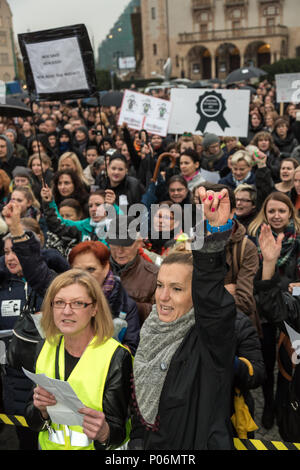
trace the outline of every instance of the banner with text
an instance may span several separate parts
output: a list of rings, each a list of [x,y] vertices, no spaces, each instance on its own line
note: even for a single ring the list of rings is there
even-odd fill
[[[281,74],[275,75],[276,83],[276,91],[277,95],[276,99],[277,103],[300,103],[300,73],[291,73],[289,74]]]
[[[169,133],[176,134],[182,134],[185,132],[189,132],[202,135],[207,132],[216,134],[219,136],[226,136],[247,137],[248,133],[250,94],[250,90],[223,90],[201,89],[181,89],[173,88],[171,91],[171,98],[172,108],[168,130]]]
[[[75,25],[66,27],[18,35],[20,47],[23,58],[27,84],[29,93],[34,95],[39,99],[55,100],[56,99],[73,99],[91,96],[96,90],[96,76],[95,72],[93,51],[90,42],[87,31],[84,25]]]
[[[138,130],[144,129],[151,134],[157,134],[163,137],[167,135],[169,120],[171,109],[171,103],[168,101],[128,90],[126,90],[123,99],[118,124],[120,126],[125,122],[128,126],[130,128]]]

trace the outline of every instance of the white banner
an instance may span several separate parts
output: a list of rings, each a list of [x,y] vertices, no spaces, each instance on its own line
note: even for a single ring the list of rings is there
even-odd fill
[[[38,43],[26,44],[26,48],[32,71],[36,87],[37,93],[59,93],[69,91],[89,89],[86,77],[85,70],[81,54],[77,37],[71,37],[50,41],[46,41]]]
[[[130,128],[138,130],[144,129],[151,134],[155,134],[166,137],[171,109],[171,103],[168,101],[128,90],[125,90],[118,123],[119,127],[125,122],[128,126]]]
[[[185,132],[189,132],[202,135],[207,132],[215,134],[219,136],[226,136],[247,137],[248,133],[250,94],[249,90],[180,89],[171,88],[171,98],[172,108],[168,130],[168,133],[175,134],[182,134]]]
[[[275,75],[276,83],[276,88],[277,96],[276,100],[279,104],[280,102],[287,103],[300,103],[300,73],[292,73],[290,74],[281,74]]]
[[[120,57],[119,60],[119,69],[124,70],[135,70],[136,66],[136,61],[134,56],[130,56],[128,57]]]

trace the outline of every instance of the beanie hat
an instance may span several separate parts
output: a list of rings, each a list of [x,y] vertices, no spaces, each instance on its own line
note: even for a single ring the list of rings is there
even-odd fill
[[[13,178],[18,177],[25,177],[29,179],[30,182],[31,180],[31,171],[29,168],[21,166],[17,166],[13,169],[12,174]]]
[[[207,148],[211,145],[218,143],[220,143],[220,141],[219,137],[215,134],[209,133],[205,133],[203,136],[202,144],[203,148]]]

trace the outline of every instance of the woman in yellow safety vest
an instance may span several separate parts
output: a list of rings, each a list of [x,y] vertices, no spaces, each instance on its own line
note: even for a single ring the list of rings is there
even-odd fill
[[[30,427],[39,432],[39,445],[42,450],[83,450],[112,449],[121,445],[126,436],[126,426],[130,389],[130,377],[132,369],[132,358],[128,350],[112,338],[113,332],[113,321],[107,302],[97,281],[88,273],[81,270],[72,269],[56,277],[49,287],[42,308],[43,313],[41,326],[45,334],[45,340],[37,352],[36,373],[42,373],[51,378],[69,382],[84,407],[74,411],[80,419],[80,424],[60,424],[51,421],[55,404],[59,405],[60,399],[40,386],[34,388],[32,397],[26,408],[26,420]]]

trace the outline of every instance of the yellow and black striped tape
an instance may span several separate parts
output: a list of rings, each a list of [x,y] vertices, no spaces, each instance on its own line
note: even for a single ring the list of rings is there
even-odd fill
[[[7,425],[21,426],[28,427],[28,425],[24,417],[23,416],[15,415],[9,415],[0,413],[0,423],[9,424]]]
[[[242,439],[234,438],[234,445],[237,450],[273,450],[271,451],[278,450],[300,450],[300,443],[294,443],[278,441],[272,441],[253,439]]]
[[[234,438],[234,445],[236,450],[300,450],[300,443],[294,443],[278,441],[272,441],[253,439],[244,439]],[[24,417],[19,415],[9,415],[0,413],[0,423],[17,426],[29,427]]]

